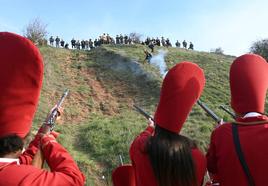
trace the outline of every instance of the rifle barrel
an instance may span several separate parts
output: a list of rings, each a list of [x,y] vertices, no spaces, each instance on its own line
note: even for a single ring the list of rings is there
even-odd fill
[[[66,90],[65,91],[62,96],[58,103],[57,102],[57,107],[60,107],[65,99],[68,95],[69,94],[69,90],[68,89]]]
[[[197,100],[198,105],[202,108],[204,109],[202,110],[205,110],[218,124],[221,120],[221,118],[220,118],[210,109],[203,103],[199,100]]]
[[[225,106],[220,105],[220,108],[226,112],[230,115],[232,115],[230,116],[234,119],[236,119],[236,117],[234,113],[224,107]]]
[[[58,102],[56,106],[49,115],[46,119],[44,123],[46,125],[50,126],[50,131],[52,131],[55,125],[55,122],[59,114],[59,109],[63,103],[65,99],[68,95],[69,94],[69,90],[67,88],[67,91],[66,89]]]
[[[134,107],[137,111],[148,119],[151,119],[153,121],[155,120],[147,113],[142,109],[136,105],[135,104],[133,105]]]
[[[123,165],[123,159],[121,155],[119,155],[119,158],[121,166]]]

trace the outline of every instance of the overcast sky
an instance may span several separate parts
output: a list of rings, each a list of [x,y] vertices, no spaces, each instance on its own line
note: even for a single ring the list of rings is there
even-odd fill
[[[136,32],[150,37],[168,37],[174,45],[177,38],[180,42],[184,40],[193,42],[196,50],[205,51],[209,51],[213,48],[221,47],[226,54],[235,55],[239,55],[248,52],[251,45],[256,40],[268,38],[268,13],[267,9],[268,5],[268,1],[262,0],[226,0],[222,1],[218,0],[167,0],[165,1],[155,0],[54,0],[0,0],[0,31],[6,31],[15,32],[21,34],[26,25],[33,19],[38,17],[46,24],[49,35],[58,36],[68,41],[73,37],[80,39],[96,38],[103,33],[108,33],[113,36],[117,34],[128,34],[132,32]]]

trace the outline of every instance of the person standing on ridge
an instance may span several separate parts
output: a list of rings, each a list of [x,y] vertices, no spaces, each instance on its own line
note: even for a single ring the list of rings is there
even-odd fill
[[[73,50],[74,49],[76,48],[76,40],[74,38],[71,40],[71,44]]]
[[[192,42],[190,42],[189,47],[188,49],[193,50],[194,50],[194,46]]]
[[[54,44],[54,39],[52,35],[49,39],[50,45],[53,46]]]
[[[56,42],[56,47],[59,48],[60,38],[57,36],[55,40]]]
[[[177,40],[175,44],[176,46],[176,47],[180,48],[180,44],[181,45],[179,41]]]
[[[187,49],[187,42],[185,40],[181,43],[183,44],[183,48]]]

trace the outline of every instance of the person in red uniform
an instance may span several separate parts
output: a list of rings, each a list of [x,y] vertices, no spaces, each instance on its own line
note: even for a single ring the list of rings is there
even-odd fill
[[[25,138],[30,130],[35,111],[36,111],[42,83],[43,73],[43,62],[42,57],[38,49],[27,39],[21,36],[12,33],[4,32],[0,32],[0,111],[0,185],[11,186],[19,185],[24,186],[67,186],[76,185],[74,186],[84,185],[85,179],[75,162],[68,152],[56,141],[55,134],[43,134],[41,129],[24,153],[22,153]],[[45,159],[51,171],[41,169],[31,165],[35,155],[40,147]]]
[[[217,128],[212,132],[210,145],[207,154],[207,164],[208,170],[217,180],[221,186],[230,186],[234,185],[245,186],[252,185],[259,186],[263,186],[268,184],[267,168],[268,166],[268,149],[266,148],[268,139],[268,118],[264,113],[264,108],[268,83],[268,63],[260,56],[253,54],[245,54],[235,59],[231,66],[230,73],[231,105],[236,114],[236,120],[232,123],[225,123]],[[240,162],[239,157],[241,157],[237,154],[234,140],[233,129],[232,129],[235,125],[239,131],[237,132],[239,139],[242,153],[252,179],[251,184]]]
[[[203,179],[206,169],[206,160],[203,154],[190,139],[180,134],[179,133],[193,106],[201,94],[205,84],[205,79],[203,71],[198,65],[190,62],[181,62],[169,70],[164,79],[161,90],[160,99],[157,109],[154,116],[154,122],[150,121],[148,127],[132,142],[130,149],[130,155],[135,172],[136,178],[136,186],[193,186],[202,185]]]

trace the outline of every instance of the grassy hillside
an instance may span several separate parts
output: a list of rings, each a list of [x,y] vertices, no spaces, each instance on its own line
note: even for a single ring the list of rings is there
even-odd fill
[[[119,155],[122,155],[125,163],[129,162],[128,152],[130,144],[137,134],[145,128],[147,121],[133,109],[134,102],[145,110],[153,114],[158,102],[159,95],[162,79],[157,69],[149,64],[144,62],[143,46],[104,46],[91,51],[77,51],[47,47],[40,48],[41,52],[44,56],[45,74],[41,96],[38,111],[34,122],[34,126],[36,130],[44,119],[47,113],[60,97],[65,88],[70,89],[70,95],[67,99],[65,105],[65,112],[59,124],[55,129],[61,133],[59,140],[69,151],[85,174],[87,178],[87,185],[106,185],[111,183],[110,178],[111,172],[119,163]],[[219,105],[226,105],[229,101],[228,74],[230,64],[233,58],[229,56],[218,55],[174,48],[169,48],[168,53],[165,59],[169,68],[181,61],[185,60],[194,62],[201,66],[205,72],[207,83],[201,99],[205,103],[221,117],[225,119],[230,119],[229,116],[219,109]],[[201,148],[205,151],[209,140],[210,133],[213,128],[214,121],[207,116],[198,106],[194,106],[193,110],[183,128],[183,133],[197,141]]]

